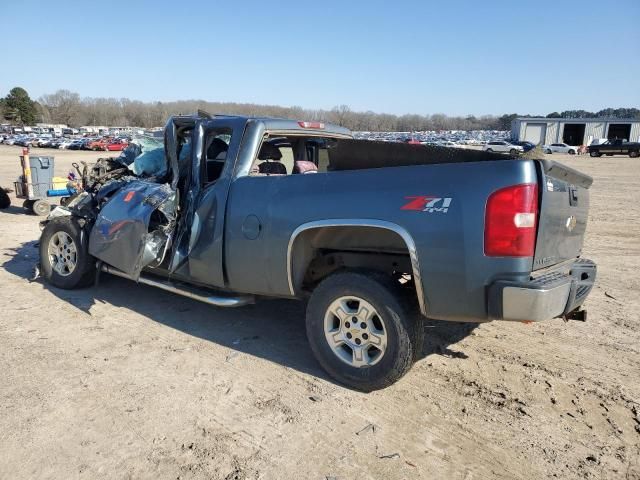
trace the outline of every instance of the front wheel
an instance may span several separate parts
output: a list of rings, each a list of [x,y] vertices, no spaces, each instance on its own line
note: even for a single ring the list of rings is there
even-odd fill
[[[544,152],[547,154],[552,154],[552,150],[548,149]]]
[[[402,377],[411,367],[415,359],[422,349],[424,335],[423,326],[423,317],[410,308],[410,303],[401,301],[402,296],[398,283],[388,276],[375,272],[351,272],[347,271],[333,274],[322,281],[314,291],[307,307],[306,322],[307,337],[315,357],[330,376],[349,387],[364,391],[371,391],[387,387]]]
[[[509,153],[513,156],[514,156],[518,153],[516,149],[510,149]]]
[[[493,152],[493,149],[489,148],[488,149],[487,147],[486,152],[491,153]]]
[[[636,150],[634,151],[630,151],[629,153],[629,157],[634,158],[638,158],[640,155],[640,151]]]
[[[574,150],[569,150],[568,153],[570,155],[575,155],[576,153],[576,151]]]
[[[89,285],[95,278],[95,262],[88,252],[88,234],[83,234],[76,218],[69,216],[55,218],[47,223],[41,236],[39,245],[41,270],[43,278],[50,284],[63,289],[73,289]]]
[[[601,155],[602,154],[596,151],[591,151],[590,154],[591,157],[600,157]]]

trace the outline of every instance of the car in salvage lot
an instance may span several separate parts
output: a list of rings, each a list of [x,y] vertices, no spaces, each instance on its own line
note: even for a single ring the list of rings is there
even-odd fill
[[[547,154],[558,153],[564,153],[574,155],[577,153],[579,148],[576,146],[571,146],[565,143],[554,143],[542,146],[542,150]]]
[[[42,275],[48,283],[67,290],[92,285],[100,273],[108,273],[221,307],[239,307],[269,297],[307,300],[306,333],[315,358],[333,378],[352,388],[368,391],[388,386],[404,375],[422,350],[425,318],[466,322],[507,321],[539,321],[556,318],[583,320],[587,317],[581,307],[593,287],[597,266],[581,256],[589,208],[590,177],[553,161],[524,158],[493,152],[352,139],[350,131],[330,124],[278,119],[204,115],[171,117],[166,126],[163,146],[150,150],[131,144],[119,158],[102,159],[82,172],[83,185],[65,206],[56,208],[44,222],[39,246]]]
[[[121,139],[115,139],[111,141],[109,141],[106,145],[105,150],[110,151],[121,151],[127,148],[128,144],[127,140]]]
[[[515,145],[507,141],[501,141],[492,141],[488,142],[484,145],[482,149],[487,152],[505,152],[514,155],[524,152],[524,148],[519,145]]]

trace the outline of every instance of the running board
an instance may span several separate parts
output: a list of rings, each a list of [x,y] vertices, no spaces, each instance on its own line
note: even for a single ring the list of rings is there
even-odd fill
[[[101,271],[123,278],[135,281],[139,283],[157,288],[205,303],[219,307],[239,307],[255,303],[255,297],[251,295],[223,296],[217,296],[211,295],[204,291],[182,284],[179,286],[168,281],[158,280],[141,275],[137,280],[126,273],[120,270],[102,263]]]

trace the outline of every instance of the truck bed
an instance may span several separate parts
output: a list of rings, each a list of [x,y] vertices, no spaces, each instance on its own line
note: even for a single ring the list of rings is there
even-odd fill
[[[455,148],[426,145],[417,145],[389,142],[348,139],[339,139],[328,149],[329,157],[329,171],[365,169],[404,166],[443,164],[503,160],[514,160],[513,156],[504,153],[490,152],[460,148]]]

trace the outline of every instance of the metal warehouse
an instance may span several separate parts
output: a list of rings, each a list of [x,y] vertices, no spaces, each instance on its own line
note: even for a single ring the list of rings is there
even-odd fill
[[[623,139],[629,141],[640,141],[640,120],[634,119],[603,118],[517,118],[512,121],[512,139],[522,141],[529,141],[535,144],[565,143],[573,146],[588,145],[595,139],[605,138],[610,139]]]

